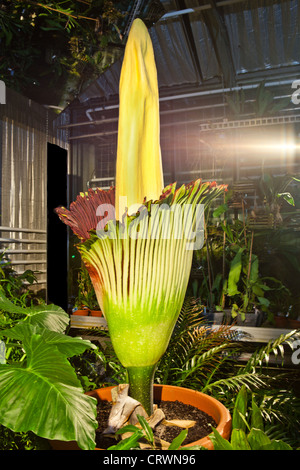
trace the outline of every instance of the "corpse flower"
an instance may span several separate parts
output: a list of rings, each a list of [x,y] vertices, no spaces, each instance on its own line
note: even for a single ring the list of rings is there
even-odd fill
[[[70,226],[79,239],[77,247],[91,278],[101,309],[106,320],[113,347],[121,363],[128,371],[129,395],[141,403],[148,414],[152,414],[153,406],[152,388],[156,365],[166,349],[184,300],[192,263],[193,249],[201,247],[203,236],[203,208],[224,191],[225,186],[214,183],[204,183],[200,180],[177,188],[175,183],[164,188],[159,137],[159,105],[157,76],[151,39],[143,22],[136,18],[131,28],[126,46],[120,81],[120,98],[116,182],[116,186],[107,191],[96,189],[81,193],[71,205],[69,210],[63,207],[57,208],[56,212],[62,221]]]

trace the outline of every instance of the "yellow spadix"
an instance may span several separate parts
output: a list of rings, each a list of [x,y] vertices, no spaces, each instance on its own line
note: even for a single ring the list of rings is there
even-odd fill
[[[119,118],[116,174],[116,219],[120,220],[125,211],[125,207],[129,208],[133,205],[142,204],[144,200],[158,200],[164,187],[161,157],[160,144],[159,95],[158,91],[157,74],[152,43],[149,33],[142,20],[136,19],[133,23],[128,38],[120,77],[119,92]]]

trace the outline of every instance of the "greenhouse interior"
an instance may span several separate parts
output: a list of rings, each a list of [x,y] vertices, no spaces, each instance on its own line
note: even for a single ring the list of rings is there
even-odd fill
[[[0,18],[1,58],[0,67],[0,232],[1,254],[0,277],[0,450],[107,450],[154,451],[158,454],[180,449],[181,463],[193,464],[203,455],[198,450],[300,450],[300,1],[296,0],[134,0],[116,2],[93,0],[28,2],[1,1]],[[191,232],[197,241],[185,245]],[[131,214],[129,201],[139,205]],[[122,212],[121,197],[129,198]]]

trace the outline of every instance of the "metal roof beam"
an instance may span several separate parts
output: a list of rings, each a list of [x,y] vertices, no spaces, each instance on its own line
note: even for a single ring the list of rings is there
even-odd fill
[[[197,78],[198,83],[203,83],[203,77],[200,63],[196,46],[189,18],[190,17],[184,16],[181,18],[182,22],[183,28],[187,43],[193,63]],[[179,8],[185,9],[186,5],[184,0],[175,0]]]
[[[185,0],[176,0],[175,3],[178,9],[176,12],[168,13],[162,17],[160,21],[165,20],[173,16],[180,16],[185,35],[199,83],[203,83],[203,76],[194,37],[191,26],[189,14],[202,11],[203,15],[207,15],[206,27],[210,33],[216,56],[220,69],[220,75],[222,76],[224,86],[229,87],[234,86],[236,74],[232,57],[229,38],[221,8],[226,5],[243,2],[246,0],[225,0],[221,1],[211,0],[207,0],[207,3],[198,7],[186,8]]]
[[[223,78],[225,87],[231,87],[235,85],[235,80],[236,76],[235,69],[231,52],[230,42],[228,32],[225,23],[224,17],[221,12],[220,8],[220,2],[218,3],[214,0],[208,0],[212,10],[209,14],[209,21],[207,21],[206,25],[211,34],[211,38],[213,42],[217,59],[221,70],[220,70]]]
[[[128,20],[123,34],[126,36],[128,35],[129,31],[134,20],[136,18],[140,11],[143,1],[144,0],[135,0],[130,12]]]
[[[212,8],[212,5],[209,3],[206,4],[198,7],[186,8],[180,10],[169,12],[163,15],[158,21],[159,22],[167,19],[173,17],[180,16],[200,11],[208,10]],[[216,3],[217,7],[219,7],[231,5],[244,2],[247,0],[222,0],[217,2]]]

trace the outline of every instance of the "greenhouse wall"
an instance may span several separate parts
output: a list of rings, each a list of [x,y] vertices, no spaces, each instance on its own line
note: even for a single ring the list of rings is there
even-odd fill
[[[47,201],[47,162],[48,144],[52,143],[61,148],[67,148],[63,132],[53,126],[56,115],[51,109],[42,106],[10,89],[6,89],[6,103],[0,105],[0,134],[1,138],[0,155],[0,180],[1,184],[0,199],[1,210],[0,217],[1,262],[9,261],[13,270],[17,273],[23,273],[27,270],[35,271],[37,280],[34,285],[35,290],[47,292],[47,226],[48,222]],[[66,115],[62,118],[66,120]]]

